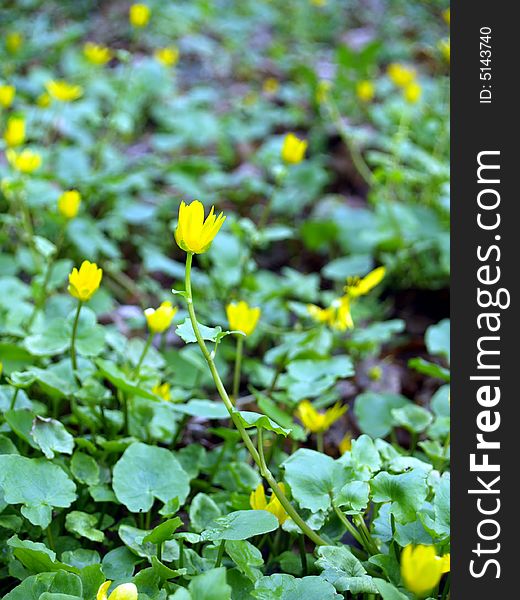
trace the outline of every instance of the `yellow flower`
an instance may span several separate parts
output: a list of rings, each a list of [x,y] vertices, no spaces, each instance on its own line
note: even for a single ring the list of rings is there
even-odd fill
[[[437,556],[434,546],[418,545],[419,546],[408,545],[404,549],[401,555],[401,574],[405,587],[410,591],[420,597],[425,597],[438,584],[443,573],[449,571],[450,567],[450,562],[449,555],[442,557]]]
[[[256,489],[250,493],[250,505],[253,510],[265,510],[273,514],[278,519],[280,526],[284,523],[288,517],[288,515],[278,499],[273,493],[271,496],[269,502],[267,502],[263,485],[261,482]],[[283,483],[279,483],[279,486],[285,494],[285,487]]]
[[[108,47],[91,42],[86,42],[83,47],[83,53],[86,59],[92,64],[101,66],[104,65],[111,60],[112,56],[112,52]]]
[[[79,270],[75,267],[69,275],[69,281],[68,292],[74,297],[83,302],[88,301],[98,289],[100,285],[103,273],[102,269],[97,267],[97,263],[91,263],[85,259]]]
[[[375,86],[371,81],[367,80],[362,80],[357,83],[356,89],[356,93],[359,99],[364,102],[370,102],[374,98],[375,92]]]
[[[420,85],[416,82],[412,82],[405,87],[403,91],[404,98],[408,103],[413,104],[419,100],[422,93],[422,89]]]
[[[352,298],[365,295],[380,283],[386,274],[386,268],[382,266],[375,269],[362,278],[356,277],[349,278],[344,289],[348,296]]]
[[[318,323],[325,323],[334,329],[341,331],[354,327],[354,323],[352,317],[350,309],[350,298],[347,296],[343,296],[334,300],[329,307],[325,309],[312,304],[307,304],[307,310],[310,316]]]
[[[315,95],[316,101],[320,104],[326,101],[328,94],[332,87],[332,83],[327,80],[320,80],[317,85],[316,93]]]
[[[333,423],[337,421],[348,409],[348,406],[341,406],[340,403],[336,403],[332,408],[328,409],[323,413],[318,412],[309,400],[303,400],[298,406],[296,414],[307,430],[313,433],[320,433],[329,429]]]
[[[171,389],[169,383],[162,383],[164,384],[157,383],[152,389],[152,393],[162,398],[166,401],[171,401]]]
[[[352,436],[350,433],[346,433],[344,437],[342,439],[339,444],[339,448],[341,455],[345,454],[346,452],[351,450],[352,446]]]
[[[178,47],[173,46],[158,49],[154,52],[154,56],[156,60],[166,67],[171,67],[177,64],[179,57],[180,53]]]
[[[289,133],[285,136],[281,152],[281,157],[286,163],[293,164],[300,163],[303,159],[308,145],[306,140],[302,140],[300,139],[292,133]]]
[[[207,251],[226,218],[222,212],[216,217],[213,206],[206,219],[204,219],[204,206],[200,201],[194,200],[188,205],[182,200],[179,210],[178,224],[175,233],[175,238],[178,245],[181,249],[185,251],[199,254]]]
[[[279,87],[279,83],[277,79],[271,77],[266,79],[263,83],[263,87],[262,88],[264,93],[268,95],[272,95],[276,93],[278,91]]]
[[[38,96],[38,97],[36,101],[37,105],[41,108],[45,108],[49,106],[51,103],[51,98],[49,94],[45,92]]]
[[[241,302],[228,304],[226,308],[226,312],[229,324],[231,330],[237,330],[241,331],[247,335],[250,335],[255,329],[261,314],[260,308],[256,307],[249,307],[245,301],[239,301]]]
[[[16,87],[12,85],[2,84],[0,86],[0,105],[4,108],[8,108],[12,105],[16,91]]]
[[[74,219],[78,213],[81,202],[81,197],[79,191],[72,189],[74,190],[68,190],[62,193],[58,199],[58,209],[61,214],[68,219]]]
[[[443,57],[446,61],[446,62],[450,62],[451,55],[450,42],[450,38],[439,40],[438,47]]]
[[[23,173],[31,173],[40,167],[42,162],[41,155],[29,149],[25,149],[18,153],[12,149],[8,149],[6,152],[6,156],[8,161],[13,168]]]
[[[50,80],[45,84],[48,94],[54,99],[63,102],[71,102],[80,98],[83,94],[83,88],[79,85],[71,84],[63,80]]]
[[[9,117],[4,134],[4,140],[8,146],[17,146],[22,144],[25,140],[25,119],[22,117],[13,115]]]
[[[145,4],[140,3],[136,3],[130,7],[129,16],[130,23],[136,28],[140,28],[144,27],[148,24],[150,17],[151,12],[149,7]]]
[[[149,329],[153,333],[161,333],[170,327],[172,321],[177,311],[177,307],[173,307],[172,303],[168,301],[164,301],[157,309],[147,308],[144,312]]]
[[[442,14],[443,18],[448,25],[450,25],[450,8],[448,8],[444,10]]]
[[[393,63],[388,66],[387,71],[388,75],[394,84],[400,87],[405,87],[414,81],[415,77],[415,71],[399,63]]]
[[[113,581],[107,581],[99,587],[96,597],[96,600],[138,600],[138,590],[134,583],[127,583],[117,586],[107,598],[107,593]]]
[[[12,31],[14,32],[9,32],[6,36],[5,40],[5,44],[7,51],[13,54],[17,52],[21,46],[23,42],[23,37],[20,32]]]

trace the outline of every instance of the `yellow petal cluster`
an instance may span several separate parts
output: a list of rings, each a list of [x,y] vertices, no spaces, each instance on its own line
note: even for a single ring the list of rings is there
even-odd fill
[[[157,309],[147,308],[144,312],[148,327],[152,333],[161,333],[170,327],[172,321],[178,309],[172,305],[170,301],[164,301]]]
[[[102,269],[98,268],[97,264],[85,260],[81,265],[80,269],[74,268],[69,275],[69,281],[68,292],[74,297],[83,302],[88,301],[98,289],[100,285],[103,273]]]
[[[16,90],[15,86],[6,84],[0,84],[0,105],[4,108],[9,108],[12,104],[15,96]]]
[[[362,80],[357,83],[356,88],[356,92],[357,96],[361,101],[365,102],[369,102],[374,99],[375,91],[375,87],[372,81],[366,80]]]
[[[268,502],[265,493],[264,488],[262,483],[260,483],[255,490],[250,493],[250,505],[253,510],[265,510],[273,514],[277,518],[280,525],[284,523],[288,517],[288,515],[278,499],[273,493]],[[285,494],[285,487],[283,483],[279,483],[279,486]]]
[[[108,47],[91,42],[86,42],[83,47],[83,53],[86,59],[92,64],[100,66],[104,65],[109,62],[112,58],[112,51]]]
[[[11,148],[6,151],[6,156],[9,163],[13,168],[22,173],[28,174],[33,172],[41,166],[42,159],[40,154],[29,149],[25,149],[20,152],[17,152]]]
[[[5,44],[7,51],[13,54],[19,50],[23,43],[23,37],[21,33],[16,31],[12,31],[7,34],[5,40]]]
[[[179,59],[180,53],[178,48],[174,46],[171,46],[158,49],[154,52],[154,56],[156,60],[166,67],[171,67],[177,64]]]
[[[244,301],[239,301],[241,302],[227,304],[226,311],[230,329],[241,331],[247,335],[252,334],[256,327],[261,314],[260,308],[256,307],[251,307]]]
[[[4,135],[4,139],[7,145],[11,147],[18,146],[24,143],[25,139],[26,130],[25,125],[25,119],[20,116],[13,115],[8,118]]]
[[[416,82],[412,82],[403,89],[403,95],[406,101],[411,104],[415,104],[420,98],[422,93],[422,89],[420,85]]]
[[[310,316],[317,322],[327,324],[332,328],[339,331],[344,331],[354,327],[354,323],[351,315],[350,298],[347,294],[343,296],[335,299],[330,306],[325,309],[313,304],[307,304],[307,310]]]
[[[49,106],[50,105],[52,100],[50,96],[47,92],[43,92],[45,93],[40,94],[37,99],[36,101],[37,105],[41,108],[45,108]]]
[[[380,283],[383,279],[386,273],[385,267],[378,267],[362,278],[350,278],[347,280],[347,284],[344,289],[347,295],[353,298],[365,295]]]
[[[331,408],[322,413],[316,410],[310,401],[304,399],[298,406],[296,413],[298,417],[306,429],[313,433],[320,433],[327,430],[348,410],[348,406],[342,406],[338,402]]]
[[[54,99],[63,102],[71,102],[80,98],[83,94],[83,88],[79,85],[71,84],[63,80],[51,80],[45,83],[45,87],[50,96]]]
[[[308,144],[306,140],[302,140],[292,133],[288,133],[285,137],[283,143],[281,153],[282,160],[289,164],[298,164],[303,160]]]
[[[132,4],[129,11],[129,19],[132,26],[137,28],[141,28],[146,27],[149,21],[151,12],[150,8],[146,4],[140,3]]]
[[[188,205],[181,201],[179,212],[178,224],[175,233],[175,239],[179,247],[184,251],[198,254],[206,252],[209,248],[214,238],[220,229],[226,218],[222,212],[217,216],[214,211],[214,207],[212,207],[210,212],[206,219],[204,219],[204,206],[200,201],[194,200]]]
[[[404,585],[410,591],[420,597],[425,597],[440,581],[442,574],[450,570],[450,559],[449,554],[442,557],[437,556],[434,546],[418,545],[419,546],[408,545],[404,549],[401,555],[401,574]]]
[[[127,583],[117,586],[107,598],[107,593],[113,581],[107,581],[99,587],[96,597],[96,600],[138,600],[138,590],[134,583]]]
[[[387,69],[387,73],[393,83],[398,86],[404,88],[408,85],[414,81],[416,75],[414,70],[399,63],[391,63]]]
[[[169,383],[162,383],[164,384],[157,383],[152,389],[152,393],[162,398],[166,401],[171,401],[171,388]]]
[[[80,193],[75,189],[65,191],[59,196],[57,204],[58,210],[62,215],[68,219],[72,219],[76,217],[78,213],[81,202],[81,197]]]

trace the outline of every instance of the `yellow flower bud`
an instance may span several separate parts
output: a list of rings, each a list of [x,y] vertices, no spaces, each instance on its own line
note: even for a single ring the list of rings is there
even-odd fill
[[[250,505],[253,510],[265,510],[272,513],[278,520],[280,525],[281,525],[289,518],[287,513],[276,496],[273,493],[268,503],[266,498],[264,488],[262,483],[260,483],[255,490],[250,493]],[[283,483],[278,484],[285,494],[285,487]]]
[[[382,266],[375,269],[362,278],[356,277],[348,278],[347,283],[344,289],[348,296],[352,298],[365,295],[380,283],[383,279],[386,273],[386,268]]]
[[[178,62],[180,54],[178,48],[173,46],[158,49],[154,52],[154,56],[156,60],[166,67],[170,67],[174,66]]]
[[[4,139],[7,145],[11,147],[21,145],[25,140],[25,119],[20,116],[13,116],[15,115],[9,117],[4,134]]]
[[[449,571],[450,567],[449,562],[449,554],[447,558],[437,556],[434,546],[419,545],[417,546],[408,545],[403,550],[401,557],[401,574],[405,587],[410,591],[420,597],[426,597],[439,582],[443,573]]]
[[[80,98],[83,94],[83,88],[79,85],[74,85],[62,80],[50,80],[45,85],[47,91],[53,99],[63,102],[71,102]]]
[[[240,301],[240,302],[227,304],[226,311],[230,329],[241,331],[247,335],[250,335],[255,329],[261,314],[260,308],[249,307],[245,301]]]
[[[99,587],[96,597],[96,600],[138,600],[138,590],[134,583],[127,583],[117,586],[107,599],[107,593],[113,581],[107,581]]]
[[[403,95],[406,101],[411,104],[415,104],[420,98],[422,93],[422,89],[420,85],[416,82],[412,82],[405,87],[403,91]]]
[[[58,199],[58,209],[61,214],[68,219],[72,219],[76,217],[78,213],[81,202],[81,198],[80,193],[76,190],[68,190],[63,192]]]
[[[16,90],[15,86],[4,84],[0,84],[0,105],[4,108],[9,108],[12,104],[15,96]]]
[[[303,400],[298,406],[296,413],[298,417],[306,429],[313,433],[320,433],[327,430],[348,410],[348,406],[342,406],[337,402],[332,408],[328,409],[323,413],[318,412],[309,400]]]
[[[208,216],[204,220],[204,206],[200,201],[195,200],[188,205],[182,201],[179,210],[178,224],[175,233],[175,238],[178,245],[181,249],[185,251],[199,254],[207,251],[226,218],[222,212],[216,217],[213,206]]]
[[[303,159],[308,145],[306,140],[300,139],[292,133],[289,133],[285,136],[281,152],[282,159],[287,163],[294,164],[300,163]]]
[[[23,37],[21,33],[16,31],[12,31],[14,32],[9,32],[6,36],[5,41],[5,45],[8,52],[12,54],[15,54],[23,44]]]
[[[268,95],[272,95],[276,93],[278,91],[279,87],[279,83],[277,79],[270,77],[265,80],[262,87],[264,93]]]
[[[357,96],[361,101],[366,102],[370,102],[374,98],[375,92],[375,88],[374,84],[370,81],[366,80],[362,80],[357,83],[356,88],[356,92]]]
[[[450,38],[439,40],[438,47],[444,59],[449,63],[451,58],[451,51]]]
[[[49,106],[51,103],[51,98],[49,94],[45,92],[38,96],[38,97],[36,101],[37,105],[41,108],[45,108]]]
[[[400,87],[405,87],[414,81],[415,77],[415,71],[399,63],[393,63],[388,66],[387,71],[388,75],[394,84]]]
[[[83,47],[83,53],[86,59],[92,64],[100,66],[104,65],[111,60],[112,56],[112,52],[108,47],[91,42],[86,42]]]
[[[88,301],[98,289],[100,285],[103,273],[102,269],[98,268],[97,264],[85,260],[82,264],[79,270],[75,267],[69,275],[69,281],[68,292],[74,297],[83,302]]]
[[[41,165],[42,160],[40,154],[29,149],[25,149],[20,152],[19,153],[12,149],[8,149],[6,152],[6,156],[9,163],[13,168],[22,173],[28,174],[38,169]]]
[[[157,383],[152,389],[152,393],[162,398],[166,401],[171,401],[171,388],[169,383],[162,383],[164,384]]]
[[[164,301],[157,309],[147,308],[144,312],[149,329],[153,333],[161,333],[169,328],[174,317],[178,310],[177,307],[173,307],[172,303],[168,301]]]
[[[141,28],[147,25],[149,21],[151,12],[149,7],[145,4],[139,3],[131,5],[129,13],[129,18],[131,25],[137,28]]]

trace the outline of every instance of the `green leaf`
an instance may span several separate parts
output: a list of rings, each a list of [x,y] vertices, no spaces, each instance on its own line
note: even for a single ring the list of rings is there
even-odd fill
[[[30,573],[53,572],[62,570],[74,573],[79,573],[78,569],[60,562],[56,560],[56,554],[47,548],[44,544],[27,540],[20,540],[16,535],[7,540],[7,545],[13,549],[13,554],[24,566]]]
[[[284,436],[286,437],[291,431],[278,425],[268,417],[262,414],[248,411],[234,411],[234,415],[238,416],[242,425],[246,428],[256,427],[268,430]]]
[[[348,277],[359,276],[363,276],[369,272],[373,267],[373,258],[369,255],[353,255],[355,256],[344,257],[336,259],[328,263],[322,270],[322,275],[326,278],[335,281],[345,281]]]
[[[426,480],[427,475],[425,471],[418,469],[413,470],[397,475],[393,475],[386,472],[382,472],[376,475],[370,483],[373,495],[372,501],[377,502],[391,502],[390,510],[397,521],[404,524],[415,520],[427,497],[429,489]]]
[[[255,583],[255,588],[251,595],[258,600],[342,600],[343,596],[336,593],[332,584],[317,576],[309,576],[299,579],[287,574],[276,574],[269,576],[264,576]]]
[[[324,511],[330,509],[331,505],[330,494],[342,487],[346,481],[345,467],[327,455],[305,448],[301,448],[282,463],[285,473],[285,480],[290,484],[292,495],[302,508],[306,508],[314,512],[321,510]]]
[[[413,433],[419,433],[427,429],[427,427],[431,424],[433,417],[431,413],[422,407],[415,404],[410,404],[398,409],[392,409],[391,413],[396,425],[404,428]]]
[[[138,442],[129,446],[114,467],[113,476],[113,488],[118,500],[132,512],[147,512],[152,506],[155,498],[164,502],[177,497],[182,505],[188,496],[189,490],[189,477],[173,454],[168,449],[148,445]]]
[[[209,419],[222,419],[229,418],[229,413],[223,402],[217,401],[192,399],[187,404],[172,404],[172,410],[186,415]]]
[[[374,578],[373,580],[376,587],[378,591],[381,595],[383,600],[409,600],[408,596],[399,591],[394,585],[382,579]]]
[[[374,584],[371,576],[367,575],[367,573],[361,562],[353,555],[347,547],[343,546],[322,546],[317,549],[318,559],[315,564],[323,570],[321,576],[327,581],[334,585],[335,589],[341,592],[349,591],[354,595],[364,593],[372,594],[377,593],[377,589]]]
[[[206,530],[202,531],[202,539],[211,541],[224,540],[242,540],[276,530],[278,527],[278,519],[270,512],[263,510],[239,510],[218,518],[213,521]]]
[[[191,526],[196,532],[200,532],[207,528],[212,521],[222,515],[220,508],[211,497],[206,494],[201,492],[194,497],[190,505],[189,511],[189,515]]]
[[[435,356],[443,356],[447,360],[449,365],[450,359],[450,319],[445,319],[434,325],[430,326],[426,331],[425,338],[426,345],[429,353]]]
[[[110,361],[102,359],[97,359],[96,363],[100,370],[103,376],[107,378],[114,386],[126,393],[147,398],[151,400],[157,401],[157,396],[126,376],[126,374],[114,363]]]
[[[263,566],[264,562],[261,552],[252,544],[245,540],[227,540],[225,543],[225,549],[229,557],[234,561],[238,568],[250,581],[254,582],[262,576],[262,572],[257,568]]]
[[[434,378],[436,378],[446,382],[450,382],[450,371],[444,367],[432,362],[427,361],[422,358],[413,358],[408,361],[408,366],[412,368],[418,372]]]
[[[79,482],[90,486],[98,484],[100,480],[100,470],[96,461],[90,456],[80,451],[76,451],[73,455],[70,463],[71,471],[74,476]]]
[[[176,327],[176,334],[186,343],[193,343],[197,341],[190,318],[189,317]],[[214,342],[218,342],[220,334],[222,334],[222,329],[220,326],[214,327],[208,327],[202,324],[198,323],[199,330],[201,335],[204,340]]]
[[[43,528],[48,526],[52,518],[52,507],[68,508],[76,498],[76,487],[61,468],[43,459],[30,459],[15,455],[0,455],[0,486],[3,490],[5,501],[9,504],[22,504],[21,513],[34,525],[38,525]]]
[[[207,571],[194,577],[190,582],[188,587],[192,600],[231,600],[231,588],[226,581],[226,569],[223,567],[218,567]]]
[[[345,514],[358,514],[362,512],[367,508],[369,497],[370,488],[369,484],[363,481],[352,481],[343,486],[335,499],[335,505],[339,507],[346,507]]]
[[[354,413],[357,419],[359,427],[363,433],[365,433],[374,438],[385,437],[391,432],[394,423],[391,411],[409,404],[409,401],[403,396],[395,394],[383,393],[368,392],[360,394],[356,398],[354,408]]]
[[[164,522],[157,526],[148,534],[143,538],[143,542],[149,542],[157,545],[173,538],[174,532],[183,524],[181,519],[179,517],[175,517]]]
[[[62,423],[53,419],[36,416],[33,422],[31,433],[32,437],[37,445],[49,460],[55,457],[55,452],[66,454],[72,454],[74,443],[74,438],[66,429]]]
[[[79,537],[83,537],[95,542],[103,542],[104,538],[103,532],[96,528],[98,522],[98,518],[96,515],[78,511],[72,511],[66,514],[65,527],[69,532],[77,534]]]

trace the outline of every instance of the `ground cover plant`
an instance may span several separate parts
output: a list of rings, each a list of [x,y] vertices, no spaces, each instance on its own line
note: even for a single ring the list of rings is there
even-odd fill
[[[128,2],[26,0],[6,3],[0,15],[0,543],[0,596],[8,600],[270,600],[450,598],[450,515],[449,278],[449,8],[445,2],[305,0],[203,0]]]

